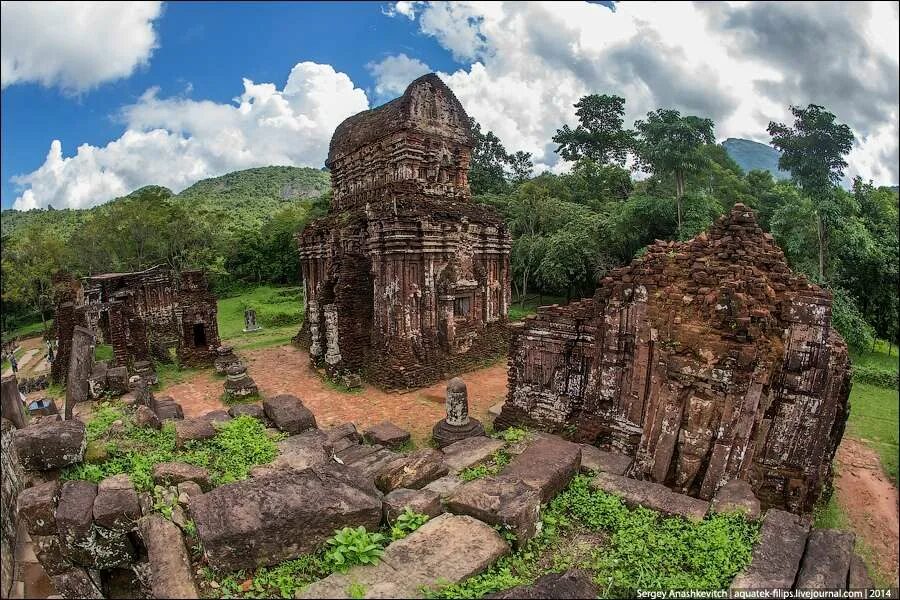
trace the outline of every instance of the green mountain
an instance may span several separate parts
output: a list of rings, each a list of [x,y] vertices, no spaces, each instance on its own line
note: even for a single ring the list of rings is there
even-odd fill
[[[753,170],[767,170],[777,179],[790,179],[790,174],[778,168],[778,163],[781,153],[771,146],[750,140],[737,138],[728,138],[722,144],[729,156],[746,172]]]
[[[3,210],[0,219],[3,238],[29,223],[37,223],[56,232],[63,239],[68,238],[72,231],[92,215],[105,212],[117,202],[127,201],[131,195],[153,190],[162,201],[183,203],[196,212],[221,217],[222,225],[232,231],[246,225],[257,225],[275,213],[280,207],[297,200],[316,198],[330,188],[330,174],[316,169],[301,167],[271,166],[233,172],[219,177],[202,180],[175,195],[166,188],[158,186],[146,186],[127,195],[89,209],[34,209],[29,211]]]

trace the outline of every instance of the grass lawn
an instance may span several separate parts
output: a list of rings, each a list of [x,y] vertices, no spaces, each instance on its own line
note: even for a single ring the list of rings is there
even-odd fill
[[[851,411],[847,431],[848,435],[862,440],[878,452],[884,469],[896,486],[898,481],[898,425],[900,421],[898,406],[898,391],[857,382],[853,384],[850,397]]]
[[[555,304],[566,305],[565,297],[544,296],[542,297],[535,295],[527,298],[523,306],[519,299],[514,299],[508,311],[508,316],[510,321],[518,321],[523,319],[527,316],[533,314],[537,311],[538,306],[545,306]]]
[[[218,300],[218,320],[219,334],[222,341],[239,349],[246,350],[286,344],[297,333],[302,317],[302,290],[298,287],[261,286],[236,295]],[[257,311],[257,322],[263,328],[255,332],[244,333],[244,311],[247,307]]]
[[[868,352],[860,354],[852,353],[851,358],[854,365],[873,367],[884,369],[897,371],[900,367],[900,355],[896,346],[892,346],[890,356],[888,353],[888,343],[882,340],[878,340],[876,344],[874,352]]]

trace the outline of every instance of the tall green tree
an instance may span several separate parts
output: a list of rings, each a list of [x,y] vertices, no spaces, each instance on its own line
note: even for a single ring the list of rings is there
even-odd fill
[[[829,228],[838,216],[834,202],[835,188],[842,178],[847,164],[844,158],[852,148],[854,136],[849,126],[837,122],[835,116],[820,105],[811,104],[804,108],[791,105],[790,110],[795,119],[792,127],[782,123],[770,122],[767,130],[771,137],[771,144],[782,152],[779,162],[779,168],[790,172],[793,179],[814,202],[818,243],[818,274],[821,281],[825,281]]]
[[[490,130],[483,134],[481,126],[474,118],[470,118],[470,126],[475,140],[469,174],[469,184],[473,195],[504,193],[530,176],[533,166],[530,153],[519,151],[509,154],[500,139]]]
[[[63,267],[66,259],[66,249],[61,240],[50,231],[37,224],[30,224],[17,234],[15,239],[4,239],[2,258],[2,277],[3,301],[26,306],[39,313],[45,333],[47,330],[46,316],[52,309],[52,275]]]
[[[575,161],[586,158],[600,165],[624,165],[632,142],[633,133],[623,128],[625,109],[625,99],[619,96],[591,94],[583,97],[574,105],[579,124],[573,131],[567,124],[558,129],[552,140],[559,145],[556,151],[564,160]]]
[[[685,181],[688,174],[695,173],[708,165],[711,159],[702,151],[705,145],[714,143],[714,124],[710,119],[693,116],[682,116],[679,111],[671,109],[660,109],[647,114],[647,121],[639,120],[634,123],[637,135],[634,145],[640,167],[644,170],[660,177],[671,175],[674,179],[677,214],[677,229],[680,233],[682,226],[682,198],[685,192]]]

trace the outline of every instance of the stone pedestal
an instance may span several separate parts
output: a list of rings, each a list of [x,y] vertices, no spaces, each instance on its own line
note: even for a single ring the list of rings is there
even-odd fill
[[[446,405],[447,417],[436,424],[433,429],[433,437],[439,448],[443,448],[455,442],[466,438],[486,435],[481,423],[477,420],[468,416],[467,386],[460,377],[456,377],[448,383],[446,395]]]
[[[243,332],[250,332],[259,330],[262,328],[257,324],[256,317],[256,313],[254,309],[247,309],[244,311],[245,325]]]
[[[246,374],[246,369],[241,363],[228,368],[226,372],[227,378],[224,385],[226,398],[232,400],[258,394],[258,389],[254,381]]]
[[[240,359],[233,353],[233,348],[230,346],[219,346],[216,350],[217,355],[214,364],[216,372],[220,374],[225,374],[230,367],[235,366],[239,366],[241,363]]]

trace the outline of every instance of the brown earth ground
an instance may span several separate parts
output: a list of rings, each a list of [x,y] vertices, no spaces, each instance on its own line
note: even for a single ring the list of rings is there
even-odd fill
[[[835,490],[839,505],[843,508],[852,529],[860,536],[871,551],[871,558],[894,586],[898,586],[898,549],[900,545],[900,523],[898,519],[898,491],[884,474],[877,453],[860,441],[845,436],[837,452],[837,475],[835,479]]]
[[[430,387],[404,392],[386,392],[367,384],[359,391],[344,392],[324,380],[320,374],[311,367],[307,352],[291,345],[240,352],[248,373],[255,381],[263,398],[286,393],[298,396],[315,415],[320,428],[352,421],[362,430],[385,419],[411,432],[416,445],[424,445],[430,437],[433,425],[445,416],[445,392],[447,381],[442,381]],[[225,407],[221,400],[224,378],[208,370],[185,382],[166,387],[155,395],[170,395],[181,404],[186,417],[192,417]],[[507,382],[506,361],[499,361],[496,365],[464,374],[463,378],[468,387],[470,415],[486,424],[490,421],[488,408],[505,399]]]

